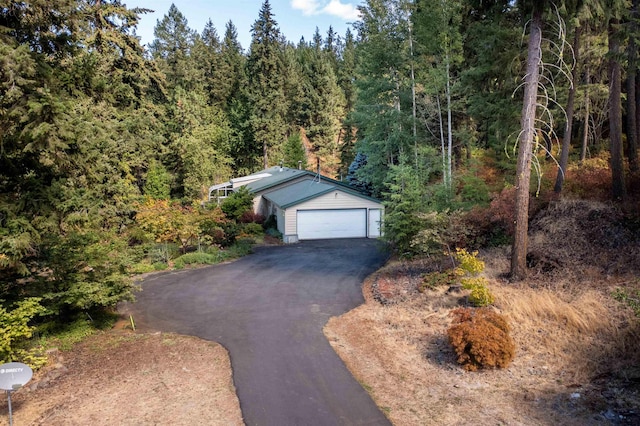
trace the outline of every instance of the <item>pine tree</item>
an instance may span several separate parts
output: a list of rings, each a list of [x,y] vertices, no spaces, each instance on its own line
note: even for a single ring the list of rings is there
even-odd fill
[[[197,35],[195,31],[189,28],[187,19],[173,3],[167,14],[158,22],[154,29],[155,40],[149,46],[150,53],[166,76],[167,82],[170,89],[180,86],[184,89],[191,90],[202,85],[203,74],[190,59]]]
[[[286,128],[285,118],[287,110],[287,103],[284,90],[281,35],[277,23],[274,18],[269,1],[265,0],[260,11],[259,17],[252,26],[252,39],[247,66],[249,79],[248,83],[251,108],[251,116],[250,121],[254,139],[262,145],[263,168],[267,168],[269,164],[269,158],[277,159],[285,138]]]
[[[284,156],[283,154],[284,166],[292,168],[297,168],[299,167],[304,170],[308,167],[305,149],[299,132],[293,134],[288,138],[283,150]]]

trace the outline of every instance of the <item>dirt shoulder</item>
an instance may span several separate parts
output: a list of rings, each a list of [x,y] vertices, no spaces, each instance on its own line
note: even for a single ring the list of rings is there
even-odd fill
[[[13,394],[12,401],[14,424],[19,425],[181,425],[205,424],[212,425],[243,425],[239,403],[232,380],[230,361],[227,351],[218,344],[191,337],[160,333],[150,334],[135,333],[130,330],[113,330],[92,336],[68,351],[50,350],[48,366],[37,372],[27,386]],[[8,410],[6,397],[0,401],[0,425],[8,425]]]

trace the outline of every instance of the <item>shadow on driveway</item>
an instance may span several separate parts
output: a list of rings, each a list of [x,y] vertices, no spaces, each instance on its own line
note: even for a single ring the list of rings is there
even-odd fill
[[[329,318],[346,312],[363,303],[361,286],[365,277],[379,268],[388,257],[384,244],[370,239],[306,241],[293,245],[257,248],[255,253],[231,263],[192,270],[176,271],[152,276],[144,280],[136,302],[124,308],[133,314],[139,326],[164,331],[192,335],[221,343],[229,350],[233,369],[233,375],[245,422],[249,425],[386,425],[390,424],[332,349],[322,331]]]

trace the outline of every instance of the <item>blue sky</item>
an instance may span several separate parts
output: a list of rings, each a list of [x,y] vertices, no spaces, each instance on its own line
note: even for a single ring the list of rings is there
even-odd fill
[[[142,15],[137,31],[143,44],[148,44],[154,39],[153,30],[158,20],[162,19],[173,2],[187,20],[190,28],[201,33],[207,21],[211,19],[220,36],[224,35],[226,23],[231,19],[238,30],[238,38],[243,48],[247,51],[251,39],[250,28],[257,18],[264,0],[124,0],[128,8],[143,7],[156,11]],[[289,41],[297,43],[303,36],[307,42],[311,40],[317,26],[324,38],[330,25],[338,35],[343,36],[350,24],[358,19],[357,6],[361,0],[270,0],[271,7],[281,31]]]

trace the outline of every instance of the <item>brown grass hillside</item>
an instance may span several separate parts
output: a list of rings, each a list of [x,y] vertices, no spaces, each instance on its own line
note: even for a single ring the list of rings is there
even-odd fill
[[[447,257],[392,262],[369,279],[365,286],[366,303],[352,312],[330,320],[324,331],[334,348],[395,425],[488,424],[536,425],[639,424],[640,418],[640,324],[632,309],[612,296],[617,291],[635,295],[640,289],[640,239],[617,210],[604,204],[591,201],[564,201],[551,204],[532,219],[531,234],[530,278],[514,285],[505,279],[509,266],[509,250],[502,248],[482,251],[479,256],[486,264],[485,275],[496,298],[493,308],[507,318],[516,347],[516,358],[507,369],[469,372],[457,365],[455,355],[447,340],[446,331],[451,323],[451,310],[466,303],[465,292],[447,286],[422,293],[418,291],[424,273],[452,267]]]

